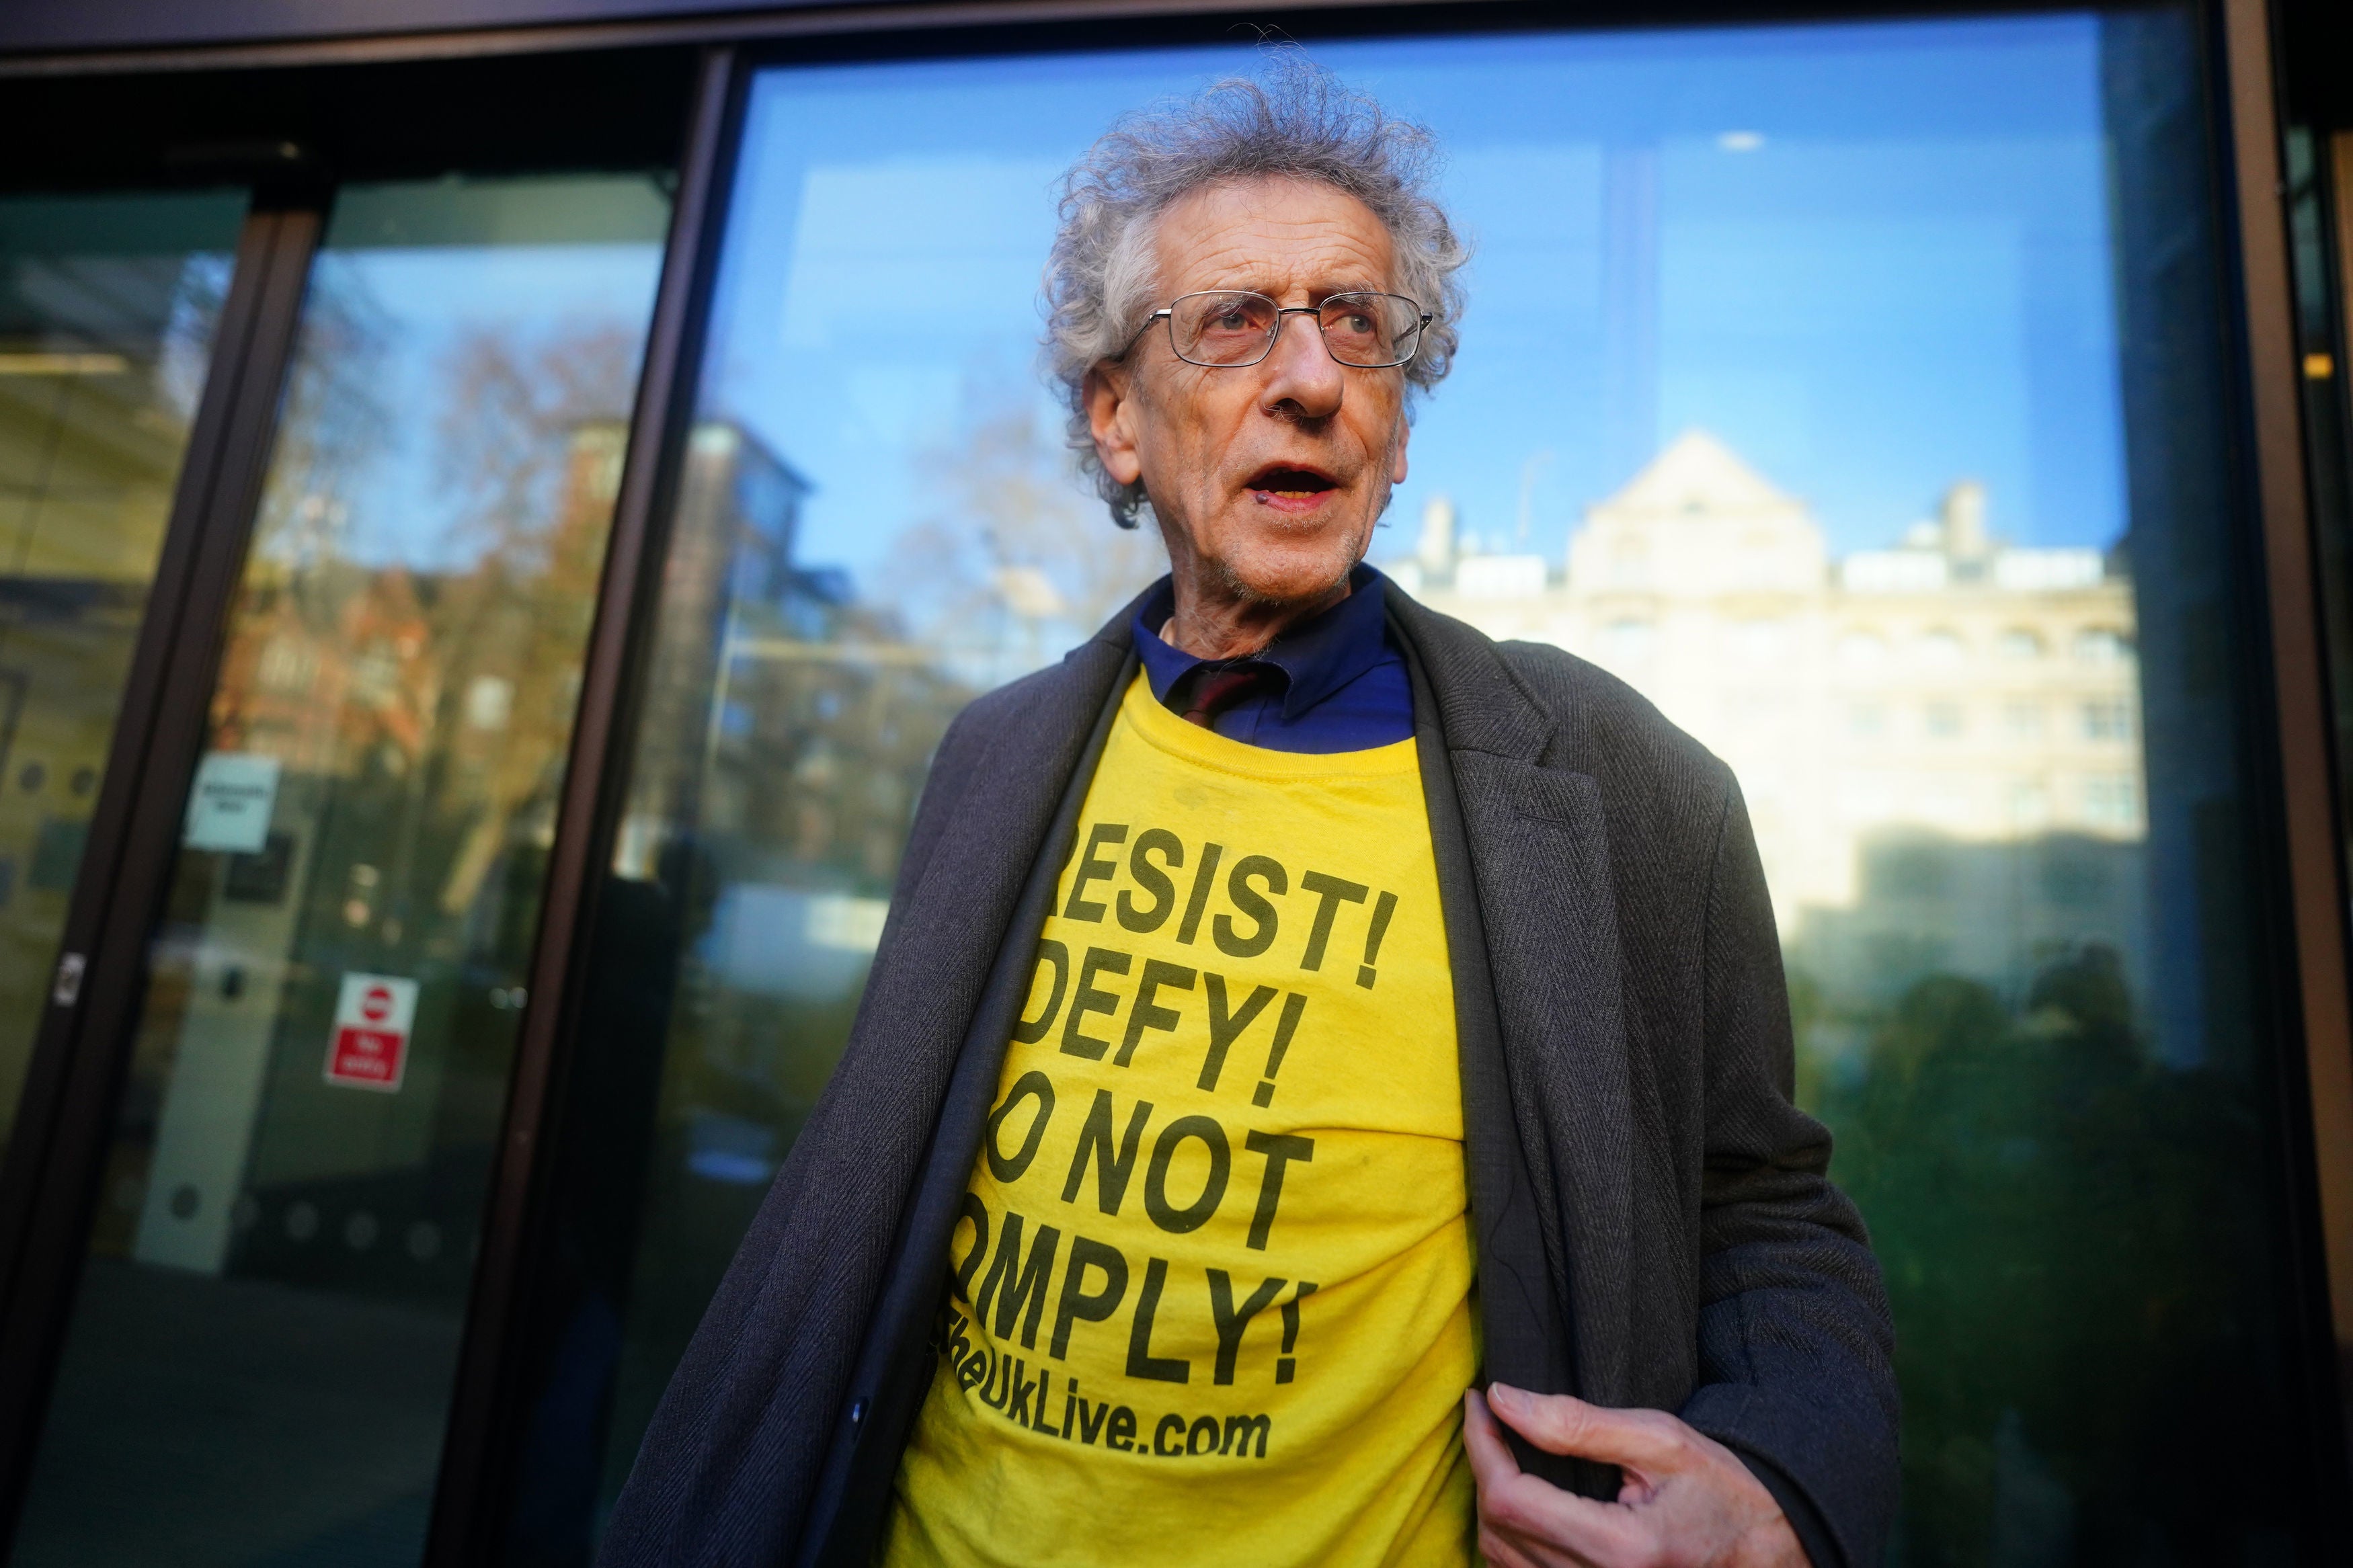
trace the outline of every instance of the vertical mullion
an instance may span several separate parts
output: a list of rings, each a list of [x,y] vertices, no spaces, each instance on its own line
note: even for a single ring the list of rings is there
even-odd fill
[[[671,226],[634,407],[567,762],[503,1126],[496,1154],[425,1558],[430,1568],[496,1561],[513,1451],[527,1419],[521,1345],[552,1137],[543,1134],[576,1031],[583,952],[593,931],[594,904],[626,790],[636,689],[658,595],[670,509],[693,412],[704,320],[733,154],[738,52],[723,46],[703,52],[692,100]]]
[[[129,677],[110,740],[103,781],[60,935],[58,957],[72,953],[87,960],[119,862],[120,831],[132,793],[127,784],[142,773],[148,729],[203,516],[219,463],[221,433],[234,403],[270,261],[276,216],[250,212],[243,224],[205,384],[192,426]],[[44,1010],[0,1176],[0,1304],[15,1295],[17,1280],[16,1256],[32,1213],[32,1187],[41,1168],[75,1010],[50,1001]]]
[[[259,207],[248,219],[111,744],[60,948],[86,963],[77,992],[58,985],[44,1014],[0,1193],[0,1265],[7,1268],[5,1305],[0,1309],[0,1541],[12,1532],[37,1445],[50,1384],[70,1311],[145,974],[149,936],[176,857],[185,790],[204,742],[211,677],[259,500],[311,257],[322,226],[319,210]]]
[[[2295,993],[2289,1005],[2300,1026],[2320,1247],[2320,1283],[2327,1296],[2340,1386],[2335,1390],[2338,1434],[2353,1424],[2345,1373],[2353,1367],[2353,993],[2348,993],[2348,947],[2315,556],[2316,543],[2306,487],[2285,205],[2274,104],[2273,48],[2268,0],[2223,0],[2221,16],[2252,424],[2252,466],[2257,490],[2280,797]],[[2342,1497],[2346,1476],[2332,1478]]]

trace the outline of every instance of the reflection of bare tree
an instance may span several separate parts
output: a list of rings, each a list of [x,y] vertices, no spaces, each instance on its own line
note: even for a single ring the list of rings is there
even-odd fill
[[[532,342],[493,326],[463,332],[444,356],[435,470],[439,485],[458,510],[448,542],[522,574],[565,569],[548,553],[565,541],[557,511],[569,475],[571,433],[586,426],[626,419],[634,377],[638,336],[617,323],[586,323]]]
[[[367,583],[367,574],[344,560],[342,542],[350,513],[348,494],[383,451],[391,416],[379,391],[397,330],[359,270],[329,255],[315,268],[277,429],[268,485],[260,503],[237,617],[213,699],[213,744],[225,750],[263,749],[299,768],[329,773],[343,767],[333,713],[354,661],[321,657],[346,637],[345,622]],[[372,605],[363,612],[385,620]]]
[[[373,391],[385,354],[363,296],[343,292],[305,341],[257,552],[215,700],[215,745],[264,750],[312,776],[342,780],[378,815],[366,857],[391,874],[378,899],[407,887],[450,916],[465,912],[522,825],[539,826],[563,763],[617,479],[637,344],[627,331],[600,323],[539,337],[485,328],[459,334],[439,363],[432,475],[452,504],[437,570],[353,559],[343,496],[376,466],[386,414]]]
[[[445,357],[436,471],[442,490],[457,503],[448,543],[475,557],[479,566],[448,581],[438,609],[436,643],[459,713],[454,747],[477,816],[441,889],[440,904],[452,914],[465,909],[506,841],[515,815],[551,788],[563,759],[617,480],[638,341],[627,328],[609,323],[582,326],[532,342],[500,329],[480,328],[462,335]]]
[[[1032,394],[1012,385],[967,384],[963,419],[954,436],[917,456],[917,468],[941,500],[934,516],[906,530],[894,543],[893,581],[909,620],[924,640],[965,649],[993,640],[1004,658],[1034,666],[1092,631],[1166,568],[1166,556],[1155,534],[1118,530],[1083,488],[1053,419]]]
[[[301,342],[294,361],[280,420],[269,486],[257,523],[255,551],[268,559],[300,566],[332,558],[349,511],[345,491],[375,458],[394,421],[380,392],[395,327],[357,268],[332,254],[318,262],[305,307]]]
[[[209,365],[215,336],[230,275],[231,258],[225,255],[201,254],[188,258],[181,268],[157,354],[153,385],[159,404],[169,410],[182,429],[193,424]]]

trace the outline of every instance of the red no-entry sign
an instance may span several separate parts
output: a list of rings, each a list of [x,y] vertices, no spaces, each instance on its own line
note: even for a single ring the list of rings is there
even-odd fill
[[[417,1001],[417,982],[408,978],[347,973],[343,979],[324,1075],[328,1084],[396,1092],[402,1082]]]

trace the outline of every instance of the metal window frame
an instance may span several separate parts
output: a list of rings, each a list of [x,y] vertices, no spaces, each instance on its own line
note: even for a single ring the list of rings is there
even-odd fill
[[[0,1177],[0,1555],[18,1525],[67,1338],[142,1002],[150,942],[176,865],[185,797],[205,742],[215,680],[265,483],[310,276],[340,177],[366,178],[375,169],[333,170],[304,151],[285,171],[260,165],[151,589],[59,949],[82,969],[72,1005],[53,1002],[43,1016]],[[668,515],[649,489],[666,417],[690,417],[694,397],[675,380],[690,371],[708,269],[682,264],[704,226],[693,203],[717,187],[712,170],[730,144],[723,121],[734,55],[723,47],[704,51],[690,138],[702,162],[683,171],[642,368],[584,680],[571,760],[610,752],[620,656],[634,588],[660,567],[659,534],[649,553],[645,521]],[[512,1293],[533,1143],[557,1014],[553,1006],[525,1009],[491,1183],[484,1196],[485,1245],[471,1281],[441,1464],[427,1543],[433,1561],[494,1559],[497,1548],[472,1549],[484,1464],[505,1335],[493,1327]],[[593,764],[567,775],[546,896],[563,906],[533,936],[532,990],[562,995],[566,928],[576,925],[586,867],[578,858],[601,770]],[[193,172],[202,184],[252,172],[235,150]],[[496,170],[499,149],[485,147],[481,163]]]
[[[2295,1147],[2290,1199],[2306,1233],[2300,1266],[2312,1335],[2323,1336],[2334,1352],[2311,1373],[2334,1387],[2321,1405],[2337,1418],[2313,1436],[2323,1464],[2341,1488],[2332,1545],[2346,1548],[2343,1492],[2353,1434],[2353,987],[2348,987],[2353,933],[2348,922],[2317,558],[2317,530],[2306,485],[2306,440],[2278,107],[2278,37],[2271,0],[2221,0],[2219,51],[2227,99],[2219,110],[2231,174],[2241,314],[2237,323],[2249,468],[2259,531],[2262,626],[2270,640],[2263,668],[2271,711],[2270,754],[2250,782],[2269,786],[2272,896],[2279,908],[2275,961],[2284,993],[2283,1123]]]
[[[240,579],[251,523],[259,501],[311,260],[323,230],[324,207],[303,192],[290,200],[259,195],[246,223],[149,601],[113,732],[85,858],[70,901],[60,953],[87,961],[75,990],[58,984],[43,1016],[0,1185],[0,1271],[6,1282],[0,1313],[0,1542],[14,1534],[87,1249],[105,1152],[134,1033],[150,937],[167,888],[183,825],[183,805],[205,738],[219,637]]]
[[[699,0],[579,0],[537,6],[539,18],[515,23],[513,9],[483,3],[470,25],[426,21],[406,29],[372,12],[365,26],[337,20],[324,5],[286,15],[282,26],[204,41],[160,44],[134,26],[115,29],[119,41],[69,47],[0,49],[0,79],[190,71],[672,46],[736,45],[749,50],[796,40],[939,35],[1019,26],[1058,30],[1072,25],[1230,24],[1282,33],[1292,17],[1313,18],[1336,31],[1362,31],[1387,15],[1488,13],[1509,27],[1599,29],[1763,25],[2042,14],[2098,9],[2116,0],[1282,0],[1276,5],[1249,8],[1229,0],[728,0],[716,7]]]
[[[530,1003],[522,1023],[436,1489],[425,1561],[431,1567],[498,1561],[512,1458],[529,1417],[517,1339],[529,1303],[533,1266],[543,1254],[543,1200],[551,1177],[549,1123],[577,1026],[586,948],[595,929],[596,902],[625,799],[645,647],[658,611],[670,516],[700,385],[702,350],[735,151],[744,76],[737,49],[721,44],[706,48],[698,68],[691,126],[604,564],[530,971]]]

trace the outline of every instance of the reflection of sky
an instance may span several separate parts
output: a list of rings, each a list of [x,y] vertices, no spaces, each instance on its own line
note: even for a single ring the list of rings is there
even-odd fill
[[[1526,546],[1556,556],[1577,513],[1680,428],[1705,426],[1819,511],[1838,551],[1884,543],[1963,476],[1989,484],[1995,529],[2028,543],[2106,542],[2121,527],[2120,437],[2108,282],[2096,22],[2058,19],[1313,44],[1314,56],[1438,132],[1448,154],[1444,195],[1477,246],[1459,368],[1423,412],[1386,554],[1406,549],[1423,498],[1453,495],[1467,528],[1504,548],[1526,519]],[[1053,229],[1052,184],[1060,169],[1120,112],[1252,64],[1247,48],[772,70],[754,90],[709,367],[719,403],[815,481],[800,554],[871,569],[900,527],[940,513],[913,459],[951,440],[976,393],[1032,396],[1038,274]],[[1655,226],[1606,219],[1647,208]]]
[[[497,247],[474,245],[329,251],[321,259],[322,279],[366,301],[384,330],[382,355],[372,390],[391,416],[341,489],[351,508],[344,544],[352,558],[369,563],[463,567],[473,552],[452,557],[452,533],[459,521],[453,500],[437,479],[436,450],[441,414],[450,400],[448,380],[451,353],[470,332],[491,328],[525,344],[617,325],[641,331],[649,314],[660,261],[659,246],[646,244],[524,244]]]

